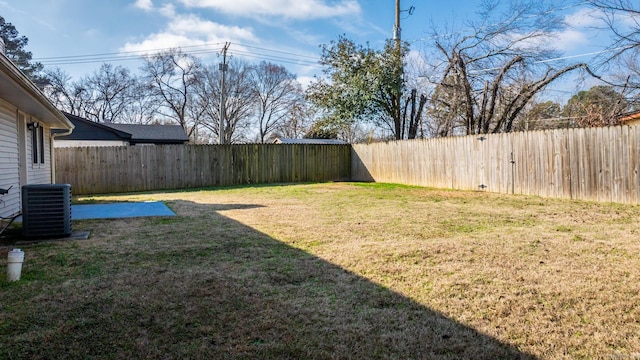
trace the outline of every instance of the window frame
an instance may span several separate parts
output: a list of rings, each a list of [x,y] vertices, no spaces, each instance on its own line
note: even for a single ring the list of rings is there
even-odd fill
[[[27,130],[31,131],[31,148],[32,152],[31,161],[34,166],[39,165],[43,165],[46,163],[45,150],[44,128],[36,121],[33,118],[30,124],[39,124]]]

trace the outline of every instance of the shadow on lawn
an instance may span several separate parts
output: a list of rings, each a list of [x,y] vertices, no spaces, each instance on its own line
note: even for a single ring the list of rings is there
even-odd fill
[[[18,321],[36,321],[40,335],[31,338],[6,330],[13,326],[8,323],[0,333],[14,353],[27,349],[27,354],[44,357],[63,354],[79,358],[89,356],[107,357],[305,359],[335,358],[373,359],[377,358],[418,359],[459,358],[475,359],[520,358],[530,359],[534,357],[444,316],[395,292],[308,253],[292,247],[222,215],[218,211],[253,208],[261,205],[206,205],[185,201],[173,201],[170,205],[179,216],[172,218],[109,220],[107,226],[97,227],[92,240],[97,248],[90,251],[96,258],[84,260],[100,263],[100,251],[111,252],[111,248],[101,248],[111,227],[120,226],[122,241],[112,245],[120,251],[118,262],[74,282],[67,281],[54,294],[21,301],[41,302],[37,305],[47,309],[52,315],[36,314]],[[143,237],[153,237],[153,246],[140,250]],[[60,301],[66,301],[68,306],[55,306]]]

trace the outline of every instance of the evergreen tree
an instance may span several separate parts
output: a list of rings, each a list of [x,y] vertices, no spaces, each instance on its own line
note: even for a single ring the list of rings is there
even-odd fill
[[[44,67],[41,63],[32,61],[32,53],[24,49],[28,43],[28,38],[24,36],[20,36],[15,26],[0,16],[0,36],[4,42],[6,55],[21,71],[37,85],[42,88],[49,83],[45,75],[44,77],[41,72]]]

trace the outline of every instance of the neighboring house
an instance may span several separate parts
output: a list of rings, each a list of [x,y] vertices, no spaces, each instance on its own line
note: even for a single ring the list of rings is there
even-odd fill
[[[273,144],[314,144],[335,145],[343,145],[348,143],[342,140],[336,139],[304,139],[282,138],[279,137],[273,140]]]
[[[128,124],[104,124],[108,127],[131,134],[130,145],[147,144],[154,144],[158,145],[163,144],[184,144],[188,142],[189,138],[182,127],[178,125],[150,125]]]
[[[21,211],[21,187],[28,184],[49,184],[55,182],[54,155],[52,143],[52,130],[68,134],[72,131],[73,125],[43,94],[36,85],[25,76],[5,55],[0,45],[0,189],[10,189],[6,194],[0,194],[0,216],[5,217],[13,215]]]
[[[98,123],[80,117],[65,113],[70,122],[74,124],[75,128],[73,132],[69,135],[55,137],[55,147],[99,146],[120,146],[146,144],[184,144],[190,140],[181,126],[177,125],[146,125],[128,124]]]
[[[631,112],[623,114],[617,117],[620,124],[629,125],[636,125],[640,124],[640,111],[633,111],[635,112]]]

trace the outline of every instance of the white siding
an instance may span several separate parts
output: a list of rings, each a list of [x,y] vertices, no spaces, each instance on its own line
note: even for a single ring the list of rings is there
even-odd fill
[[[27,171],[27,178],[28,184],[51,184],[51,143],[50,128],[41,123],[40,124],[44,130],[44,142],[45,160],[44,164],[38,163],[37,164],[33,162],[33,156],[32,131],[27,131],[26,138],[27,136],[27,164],[28,162]],[[30,122],[37,122],[37,118],[31,118]]]
[[[20,194],[19,173],[17,122],[17,109],[4,101],[0,100],[0,188],[6,189],[13,185],[13,187],[7,195],[0,195],[0,216],[8,216],[18,212],[20,209]]]
[[[54,140],[54,144],[55,148],[80,147],[87,147],[89,146],[93,147],[98,146],[102,147],[107,146],[126,146],[130,144],[125,141],[112,141],[106,140],[102,141],[98,140],[62,140],[58,139]]]

